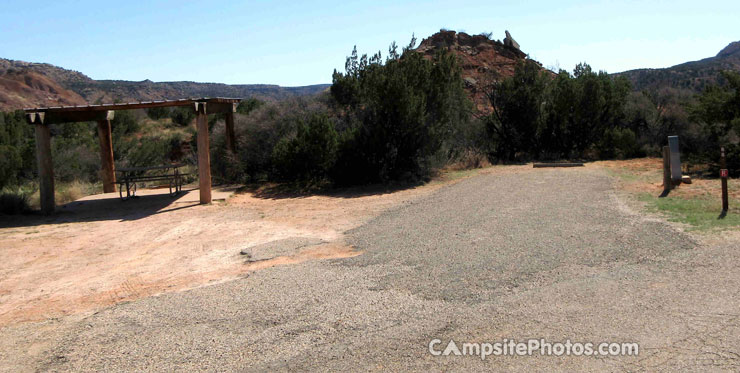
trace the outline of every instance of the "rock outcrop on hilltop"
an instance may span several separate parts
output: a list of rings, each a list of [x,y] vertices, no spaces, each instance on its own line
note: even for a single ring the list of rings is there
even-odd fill
[[[507,31],[505,41],[492,40],[488,35],[469,35],[463,32],[441,30],[441,31],[423,40],[416,49],[430,58],[440,49],[446,49],[456,54],[462,69],[462,75],[466,88],[479,114],[489,114],[492,109],[482,89],[493,80],[513,76],[515,68],[519,63],[528,59],[527,54],[521,51],[518,44]]]
[[[517,49],[521,48],[520,47],[520,46],[513,38],[510,34],[508,30],[504,32],[506,36],[504,39],[504,44],[507,46],[513,47]]]

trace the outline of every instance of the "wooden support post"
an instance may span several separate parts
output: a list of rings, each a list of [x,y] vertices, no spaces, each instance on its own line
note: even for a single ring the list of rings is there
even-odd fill
[[[110,119],[103,120],[98,120],[98,132],[101,160],[101,171],[103,183],[103,189],[105,193],[112,193],[116,191],[116,181],[114,159],[112,142],[111,125],[110,120],[113,114],[111,110]]]
[[[726,214],[729,208],[728,193],[728,180],[729,175],[726,164],[725,150],[723,146],[721,149],[721,178],[722,200],[722,210],[723,214]]]
[[[199,182],[200,204],[208,204],[212,202],[211,187],[211,178],[210,161],[209,142],[208,121],[206,107],[206,103],[202,102],[195,103],[197,134],[197,142],[198,162]]]
[[[48,125],[37,122],[35,125],[35,136],[39,177],[40,201],[41,209],[42,213],[47,215],[53,213],[55,209],[55,201],[54,180],[53,165],[51,155],[50,130]]]
[[[669,191],[673,189],[673,182],[671,176],[671,169],[670,150],[668,146],[663,146],[663,181],[664,193]]]
[[[225,115],[225,129],[226,145],[227,149],[233,153],[236,153],[235,135],[234,128],[234,112],[226,112]]]

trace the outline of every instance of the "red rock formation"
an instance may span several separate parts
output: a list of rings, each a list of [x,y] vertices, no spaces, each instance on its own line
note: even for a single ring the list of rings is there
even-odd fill
[[[492,40],[484,35],[469,35],[463,32],[447,31],[443,30],[423,40],[416,50],[431,58],[438,49],[446,49],[456,54],[462,69],[462,76],[465,82],[465,88],[469,93],[477,111],[482,114],[488,114],[491,110],[491,106],[484,94],[482,88],[496,79],[500,79],[512,76],[517,64],[527,59],[527,55],[516,47],[504,45],[501,41]]]
[[[27,107],[50,106],[73,105],[83,105],[87,103],[81,96],[76,93],[61,87],[57,82],[46,76],[32,71],[24,70],[9,70],[0,76],[0,111],[9,111]]]

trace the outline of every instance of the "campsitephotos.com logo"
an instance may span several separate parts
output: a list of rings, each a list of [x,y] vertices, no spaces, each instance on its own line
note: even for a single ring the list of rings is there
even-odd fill
[[[639,344],[632,342],[603,342],[599,343],[583,342],[573,342],[569,339],[564,342],[549,342],[544,339],[531,339],[521,342],[511,339],[504,339],[499,342],[469,343],[459,343],[452,340],[445,344],[439,339],[432,339],[428,345],[428,352],[435,356],[476,356],[484,360],[489,356],[530,356],[534,355],[549,356],[637,356],[639,352]]]

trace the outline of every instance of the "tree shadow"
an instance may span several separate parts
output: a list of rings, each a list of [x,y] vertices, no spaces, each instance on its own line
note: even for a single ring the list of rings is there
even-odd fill
[[[381,195],[415,188],[424,185],[424,182],[408,182],[408,183],[374,184],[364,186],[342,187],[308,187],[304,185],[296,184],[251,184],[243,187],[236,191],[237,194],[247,193],[251,193],[254,197],[264,199],[288,199],[305,198],[313,196],[322,196],[338,198],[357,198],[376,195]]]
[[[726,210],[722,210],[722,211],[718,217],[717,219],[719,220],[724,219],[727,215],[728,211]]]
[[[180,210],[198,205],[199,201],[180,201],[187,193],[181,193],[173,197],[166,191],[160,194],[147,194],[125,200],[121,200],[117,195],[104,196],[93,196],[58,206],[55,213],[51,215],[44,215],[37,211],[25,215],[9,216],[0,216],[0,227],[22,227],[55,224],[62,224],[82,222],[105,221],[129,221],[138,220],[150,216]]]
[[[657,197],[662,198],[667,197],[670,193],[671,190],[669,189],[664,189],[660,195]]]

